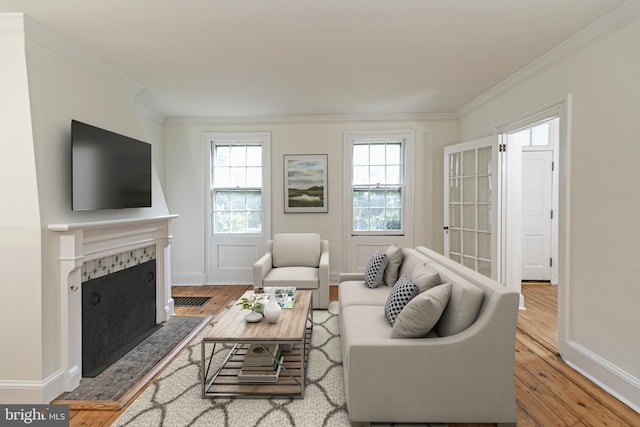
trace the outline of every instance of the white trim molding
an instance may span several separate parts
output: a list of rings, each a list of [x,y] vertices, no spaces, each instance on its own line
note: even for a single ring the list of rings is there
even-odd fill
[[[135,94],[139,92],[143,89],[142,85],[134,79],[103,61],[97,58],[66,40],[26,15],[19,14],[23,16],[24,32],[26,39],[39,44],[44,47],[89,70],[108,81],[113,83],[126,90]]]
[[[343,132],[343,181],[342,185],[343,201],[343,253],[347,254],[344,261],[345,271],[363,271],[367,261],[375,250],[385,248],[392,244],[402,247],[413,247],[415,224],[414,226],[415,205],[414,201],[415,187],[414,177],[415,161],[416,131],[412,129],[400,129],[396,130],[349,130]],[[372,232],[355,235],[352,229],[353,217],[352,182],[352,148],[354,141],[359,139],[368,140],[376,140],[399,139],[404,141],[403,156],[404,167],[403,176],[404,184],[403,205],[403,229],[397,232]]]
[[[64,372],[59,370],[42,381],[25,380],[11,381],[0,381],[0,393],[2,404],[48,403],[54,400],[64,392]]]
[[[2,13],[0,16],[0,36],[24,36],[24,14],[20,13]]]
[[[170,221],[178,215],[167,215],[154,217],[66,224],[52,224],[48,226],[49,231],[56,233],[58,256],[58,286],[60,290],[59,357],[63,381],[63,391],[71,391],[79,385],[82,373],[82,285],[81,270],[84,262],[151,245],[156,245],[156,323],[165,322],[173,313],[174,307],[171,289],[170,245],[172,240]]]
[[[478,108],[488,103],[532,76],[574,55],[586,47],[597,42],[630,23],[640,18],[640,1],[630,0],[623,4],[578,33],[532,62],[475,99],[460,108],[457,112],[457,117],[461,118]]]
[[[567,341],[561,352],[561,356],[566,363],[581,374],[588,378],[602,388],[640,414],[640,380],[621,369],[584,347],[574,341]]]
[[[279,116],[215,117],[170,117],[166,119],[166,125],[211,125],[232,124],[236,125],[263,124],[297,124],[320,123],[381,122],[431,121],[448,121],[457,120],[457,113],[408,113],[404,114],[381,114],[359,115],[301,115]]]

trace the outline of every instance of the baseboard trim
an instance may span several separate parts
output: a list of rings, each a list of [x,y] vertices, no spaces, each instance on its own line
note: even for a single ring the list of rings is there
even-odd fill
[[[0,402],[7,404],[46,404],[51,402],[64,392],[64,372],[60,370],[41,381],[22,380],[10,381],[0,381]]]
[[[581,374],[589,379],[613,396],[640,414],[640,380],[577,343],[573,341],[567,341],[565,346],[562,346],[563,350],[561,356],[566,363]]]
[[[172,286],[185,286],[204,285],[208,283],[206,277],[203,273],[191,272],[187,272],[179,273],[173,272],[172,277]]]

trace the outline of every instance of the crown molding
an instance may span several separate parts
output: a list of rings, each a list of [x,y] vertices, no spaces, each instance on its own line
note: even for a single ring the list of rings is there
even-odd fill
[[[137,102],[136,105],[139,112],[141,116],[153,121],[159,124],[165,124],[165,118],[162,114],[155,110],[141,103]]]
[[[629,0],[581,31],[576,34],[498,84],[494,87],[460,108],[456,113],[459,118],[488,103],[527,79],[554,65],[573,56],[585,48],[599,41],[632,22],[640,18],[640,2],[633,0]]]
[[[272,116],[232,117],[170,117],[166,119],[166,125],[205,125],[248,124],[297,124],[330,123],[365,122],[422,121],[449,121],[458,119],[456,113],[409,113],[405,114],[383,114],[361,115],[306,115]]]
[[[134,94],[139,92],[143,86],[137,81],[101,60],[88,53],[45,27],[27,15],[24,15],[24,26],[26,39],[35,42],[48,49],[85,68],[106,80]]]
[[[17,36],[24,35],[24,14],[20,13],[0,13],[0,36]]]

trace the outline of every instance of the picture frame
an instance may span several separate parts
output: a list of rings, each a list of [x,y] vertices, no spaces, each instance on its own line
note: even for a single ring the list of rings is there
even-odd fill
[[[315,155],[284,155],[284,213],[328,213],[328,175],[327,170],[328,162],[328,158],[327,154],[319,154]]]

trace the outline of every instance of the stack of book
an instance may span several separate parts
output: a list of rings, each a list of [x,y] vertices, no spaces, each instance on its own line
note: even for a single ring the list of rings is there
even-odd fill
[[[238,375],[239,382],[255,382],[266,383],[277,382],[283,360],[279,344],[251,344],[247,350],[244,359],[243,364]]]

